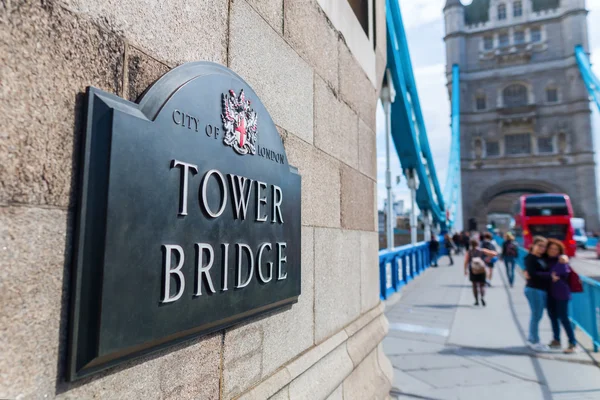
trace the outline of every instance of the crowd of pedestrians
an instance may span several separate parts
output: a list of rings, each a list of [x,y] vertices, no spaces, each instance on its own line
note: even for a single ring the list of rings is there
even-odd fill
[[[546,351],[561,348],[560,335],[560,324],[564,329],[568,339],[568,346],[563,353],[573,353],[576,348],[576,341],[572,325],[569,319],[569,304],[572,292],[580,291],[581,282],[577,274],[569,267],[569,259],[565,254],[564,244],[558,240],[536,236],[523,262],[523,276],[526,280],[525,295],[531,311],[531,316],[529,326],[528,345],[536,351]],[[500,259],[504,263],[508,282],[511,288],[515,285],[515,268],[519,259],[519,246],[512,233],[505,233],[501,248],[494,240],[494,236],[489,232],[457,232],[453,234],[445,233],[442,244],[434,236],[429,244],[432,266],[438,267],[441,245],[446,250],[443,254],[448,256],[450,266],[454,264],[453,255],[465,253],[464,274],[469,277],[471,283],[476,306],[486,306],[485,294],[486,286],[490,287],[495,265]],[[539,336],[539,325],[545,309],[551,321],[553,340],[547,345],[541,343]]]

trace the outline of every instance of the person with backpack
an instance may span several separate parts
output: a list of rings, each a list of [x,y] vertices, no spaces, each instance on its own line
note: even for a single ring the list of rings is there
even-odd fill
[[[464,267],[464,273],[466,277],[467,273],[472,284],[473,293],[475,300],[474,306],[478,306],[481,300],[482,306],[486,306],[485,298],[486,270],[487,268],[485,259],[494,257],[498,254],[494,251],[480,247],[479,242],[475,239],[470,240],[470,250],[466,253]]]
[[[496,253],[497,248],[493,241],[493,237],[490,232],[486,232],[482,234],[482,238],[481,247],[488,250],[492,251]],[[488,257],[490,258],[486,258],[486,263],[488,270],[488,279],[486,282],[487,285],[491,287],[491,282],[493,274],[494,263],[497,259],[493,257]]]
[[[551,280],[547,305],[547,310],[551,321],[553,334],[553,339],[549,346],[552,349],[561,349],[559,321],[561,323],[568,337],[569,344],[564,353],[569,354],[574,353],[576,348],[576,341],[572,325],[569,318],[569,302],[571,298],[570,275],[573,273],[568,264],[562,263],[560,258],[565,252],[565,248],[561,241],[554,239],[548,239],[545,257],[548,267],[547,272],[540,273]]]
[[[436,267],[438,267],[438,263],[437,263],[439,255],[439,250],[440,244],[438,240],[437,239],[436,235],[432,235],[431,239],[429,243],[429,247],[431,266]]]
[[[507,275],[510,286],[512,288],[514,284],[515,270],[516,259],[518,256],[518,245],[516,244],[514,236],[509,232],[505,234],[505,240],[502,247],[502,260],[504,261]]]

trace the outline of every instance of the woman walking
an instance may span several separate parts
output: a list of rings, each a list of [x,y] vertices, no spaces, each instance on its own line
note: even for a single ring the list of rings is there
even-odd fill
[[[546,254],[546,258],[548,265],[548,272],[545,273],[550,277],[552,282],[550,286],[548,302],[547,301],[548,313],[551,320],[553,335],[553,339],[549,346],[550,348],[557,349],[561,349],[559,321],[561,323],[567,335],[569,342],[569,346],[563,352],[568,354],[574,353],[576,348],[576,341],[572,325],[569,319],[569,302],[571,298],[571,292],[569,284],[570,267],[559,258],[563,255],[565,250],[562,242],[555,239],[548,239]]]
[[[470,242],[470,250],[466,253],[464,267],[464,272],[465,276],[469,273],[469,278],[472,284],[472,288],[475,301],[474,305],[478,306],[481,300],[482,306],[486,306],[485,297],[486,271],[486,264],[485,259],[495,257],[497,253],[488,249],[481,248],[478,241],[473,238]]]
[[[452,251],[453,251],[455,247],[449,234],[447,232],[444,236],[444,246],[448,252],[448,256],[450,260],[450,265],[451,267],[454,263],[452,257]]]
[[[525,257],[524,264],[525,262],[527,284],[525,288],[525,295],[528,301],[531,311],[528,341],[529,346],[536,351],[545,351],[549,348],[540,342],[539,333],[539,323],[543,315],[543,311],[547,304],[547,294],[549,287],[549,280],[543,274],[547,272],[547,265],[543,257],[546,250],[547,240],[543,237],[539,236],[535,236],[529,254]]]
[[[515,241],[514,236],[510,233],[505,233],[505,240],[502,247],[502,258],[505,264],[507,276],[509,281],[510,287],[513,287],[514,281],[515,261],[518,255],[518,247]]]

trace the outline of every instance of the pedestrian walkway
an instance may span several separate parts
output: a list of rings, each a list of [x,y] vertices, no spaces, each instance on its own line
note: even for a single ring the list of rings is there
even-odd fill
[[[384,343],[384,349],[395,369],[392,395],[399,399],[476,399],[480,400],[507,399],[600,399],[600,369],[585,351],[581,350],[575,355],[565,355],[560,352],[534,353],[526,345],[529,310],[523,293],[524,279],[517,275],[515,287],[509,289],[502,262],[496,268],[492,284],[486,294],[487,307],[474,307],[470,283],[463,273],[461,257],[455,257],[455,266],[449,267],[444,259],[438,268],[431,268],[403,289],[401,298],[394,304],[387,306],[386,313],[391,327]],[[550,322],[545,315],[540,325],[542,341],[546,343],[551,340]],[[562,341],[566,346],[566,335]]]

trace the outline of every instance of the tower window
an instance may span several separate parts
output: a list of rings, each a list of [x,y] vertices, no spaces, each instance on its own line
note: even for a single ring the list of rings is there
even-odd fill
[[[505,47],[509,46],[509,37],[508,33],[501,33],[499,36],[499,46],[501,47]]]
[[[478,95],[476,98],[476,109],[479,110],[484,110],[487,108],[486,105],[486,99],[485,95]]]
[[[528,104],[528,94],[527,87],[521,84],[513,84],[503,89],[503,103],[505,107],[518,107],[523,106]]]
[[[486,36],[483,38],[484,42],[484,48],[485,50],[489,50],[493,48],[494,43],[493,42],[493,37],[491,36]]]
[[[525,41],[525,35],[524,31],[516,31],[514,34],[514,43],[517,44],[523,44]]]
[[[505,136],[505,151],[507,155],[512,155],[531,154],[531,137],[529,133],[524,133],[522,134],[513,134]]]
[[[521,17],[523,13],[522,2],[520,1],[515,1],[513,4],[513,16],[516,17]]]
[[[500,149],[499,142],[497,141],[486,141],[486,154],[488,157],[492,157],[499,156],[500,154]]]
[[[551,137],[540,137],[537,139],[538,149],[538,153],[553,153],[554,151],[553,141]]]
[[[540,42],[541,42],[541,29],[538,27],[536,27],[531,29],[531,41],[535,43]]]
[[[506,4],[500,4],[499,6],[498,4],[497,10],[498,20],[505,20],[507,16]]]
[[[547,102],[554,103],[558,102],[558,92],[557,88],[547,88],[546,91],[546,98]]]

